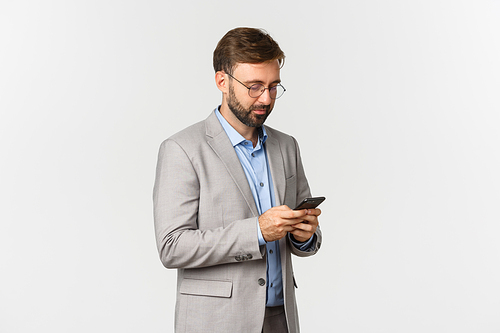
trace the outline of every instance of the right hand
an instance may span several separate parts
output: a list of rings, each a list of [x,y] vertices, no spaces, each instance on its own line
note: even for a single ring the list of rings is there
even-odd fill
[[[285,205],[273,207],[262,214],[259,218],[259,225],[265,241],[269,242],[281,239],[289,232],[296,230],[293,226],[305,220],[307,210],[293,210]]]

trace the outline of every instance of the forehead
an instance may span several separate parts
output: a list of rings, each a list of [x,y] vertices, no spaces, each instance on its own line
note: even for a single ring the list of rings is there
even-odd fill
[[[276,81],[280,79],[280,67],[277,59],[275,61],[263,63],[254,64],[248,63],[238,63],[235,67],[233,74],[238,76],[237,77],[242,80],[253,81],[272,82]]]

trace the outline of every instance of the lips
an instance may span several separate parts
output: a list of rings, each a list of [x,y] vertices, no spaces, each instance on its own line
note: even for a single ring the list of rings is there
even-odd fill
[[[257,115],[267,115],[269,112],[270,106],[268,105],[255,105],[252,109],[253,112]]]
[[[254,110],[252,111],[258,115],[263,115],[267,114],[267,110]]]

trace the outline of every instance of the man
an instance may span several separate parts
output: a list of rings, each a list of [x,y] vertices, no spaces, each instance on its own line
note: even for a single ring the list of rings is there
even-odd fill
[[[177,296],[175,322],[176,332],[299,332],[291,253],[303,257],[315,254],[320,248],[321,234],[318,224],[319,209],[291,210],[303,199],[311,195],[304,172],[297,143],[294,138],[263,125],[275,102],[285,91],[280,82],[280,70],[285,57],[278,45],[266,32],[251,28],[237,28],[228,32],[219,42],[214,52],[215,82],[222,95],[222,103],[205,120],[183,130],[162,143],[159,154],[154,192],[154,213],[157,244],[161,260],[165,267],[178,269]]]

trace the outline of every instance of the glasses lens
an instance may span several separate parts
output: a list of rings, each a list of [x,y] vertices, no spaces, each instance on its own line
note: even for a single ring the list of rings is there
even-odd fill
[[[270,95],[272,99],[276,99],[282,96],[285,91],[284,87],[279,84],[278,85],[271,88],[270,89]]]
[[[250,97],[255,98],[260,97],[264,92],[266,88],[263,85],[259,84],[253,84],[249,89],[249,93]],[[280,84],[276,85],[276,86],[269,88],[269,92],[270,96],[272,99],[276,99],[282,96],[285,91],[284,87]]]
[[[249,93],[250,97],[254,98],[258,97],[264,93],[265,88],[263,85],[259,84],[253,84],[249,89]]]

